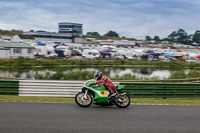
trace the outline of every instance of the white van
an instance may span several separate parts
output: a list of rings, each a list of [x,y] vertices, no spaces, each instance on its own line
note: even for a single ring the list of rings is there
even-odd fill
[[[195,56],[199,55],[195,53],[190,53],[186,56],[186,60],[184,61],[189,62],[195,62],[199,59]]]
[[[115,54],[114,58],[117,59],[125,59],[126,58],[125,55],[125,51],[123,50],[118,50]]]
[[[46,58],[51,57],[55,57],[59,56],[55,53],[54,48],[53,46],[42,46],[38,45],[34,47],[36,48],[35,52],[35,55],[41,57],[48,57]]]
[[[100,54],[98,50],[92,49],[84,49],[82,55],[83,58],[90,59],[98,59],[100,56]]]

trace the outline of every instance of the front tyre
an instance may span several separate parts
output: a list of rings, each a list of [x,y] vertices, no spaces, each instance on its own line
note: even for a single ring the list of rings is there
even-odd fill
[[[86,98],[85,96],[84,98],[85,94],[86,93],[80,92],[76,94],[75,99],[76,104],[82,107],[89,107],[92,103],[92,99],[90,95],[86,94]]]
[[[116,97],[114,102],[117,107],[121,108],[125,108],[129,106],[130,104],[130,100],[129,96],[128,96],[124,94],[125,95],[120,95]]]

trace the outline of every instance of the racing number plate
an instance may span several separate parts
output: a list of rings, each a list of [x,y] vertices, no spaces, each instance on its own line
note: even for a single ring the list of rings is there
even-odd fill
[[[99,92],[103,95],[108,95],[106,91],[101,91]]]

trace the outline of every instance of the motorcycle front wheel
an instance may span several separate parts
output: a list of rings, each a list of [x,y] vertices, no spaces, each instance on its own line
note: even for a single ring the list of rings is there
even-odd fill
[[[85,94],[86,93],[80,92],[76,94],[75,99],[76,104],[82,107],[89,107],[92,103],[92,99],[90,95],[86,94],[86,98],[85,96],[84,98]]]
[[[118,95],[120,96],[116,97],[114,102],[117,107],[121,108],[125,108],[129,106],[130,104],[130,100],[129,96],[125,95]]]

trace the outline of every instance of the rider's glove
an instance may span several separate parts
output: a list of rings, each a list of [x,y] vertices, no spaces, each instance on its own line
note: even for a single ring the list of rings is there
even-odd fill
[[[89,83],[88,86],[92,86],[97,84],[96,83]]]

